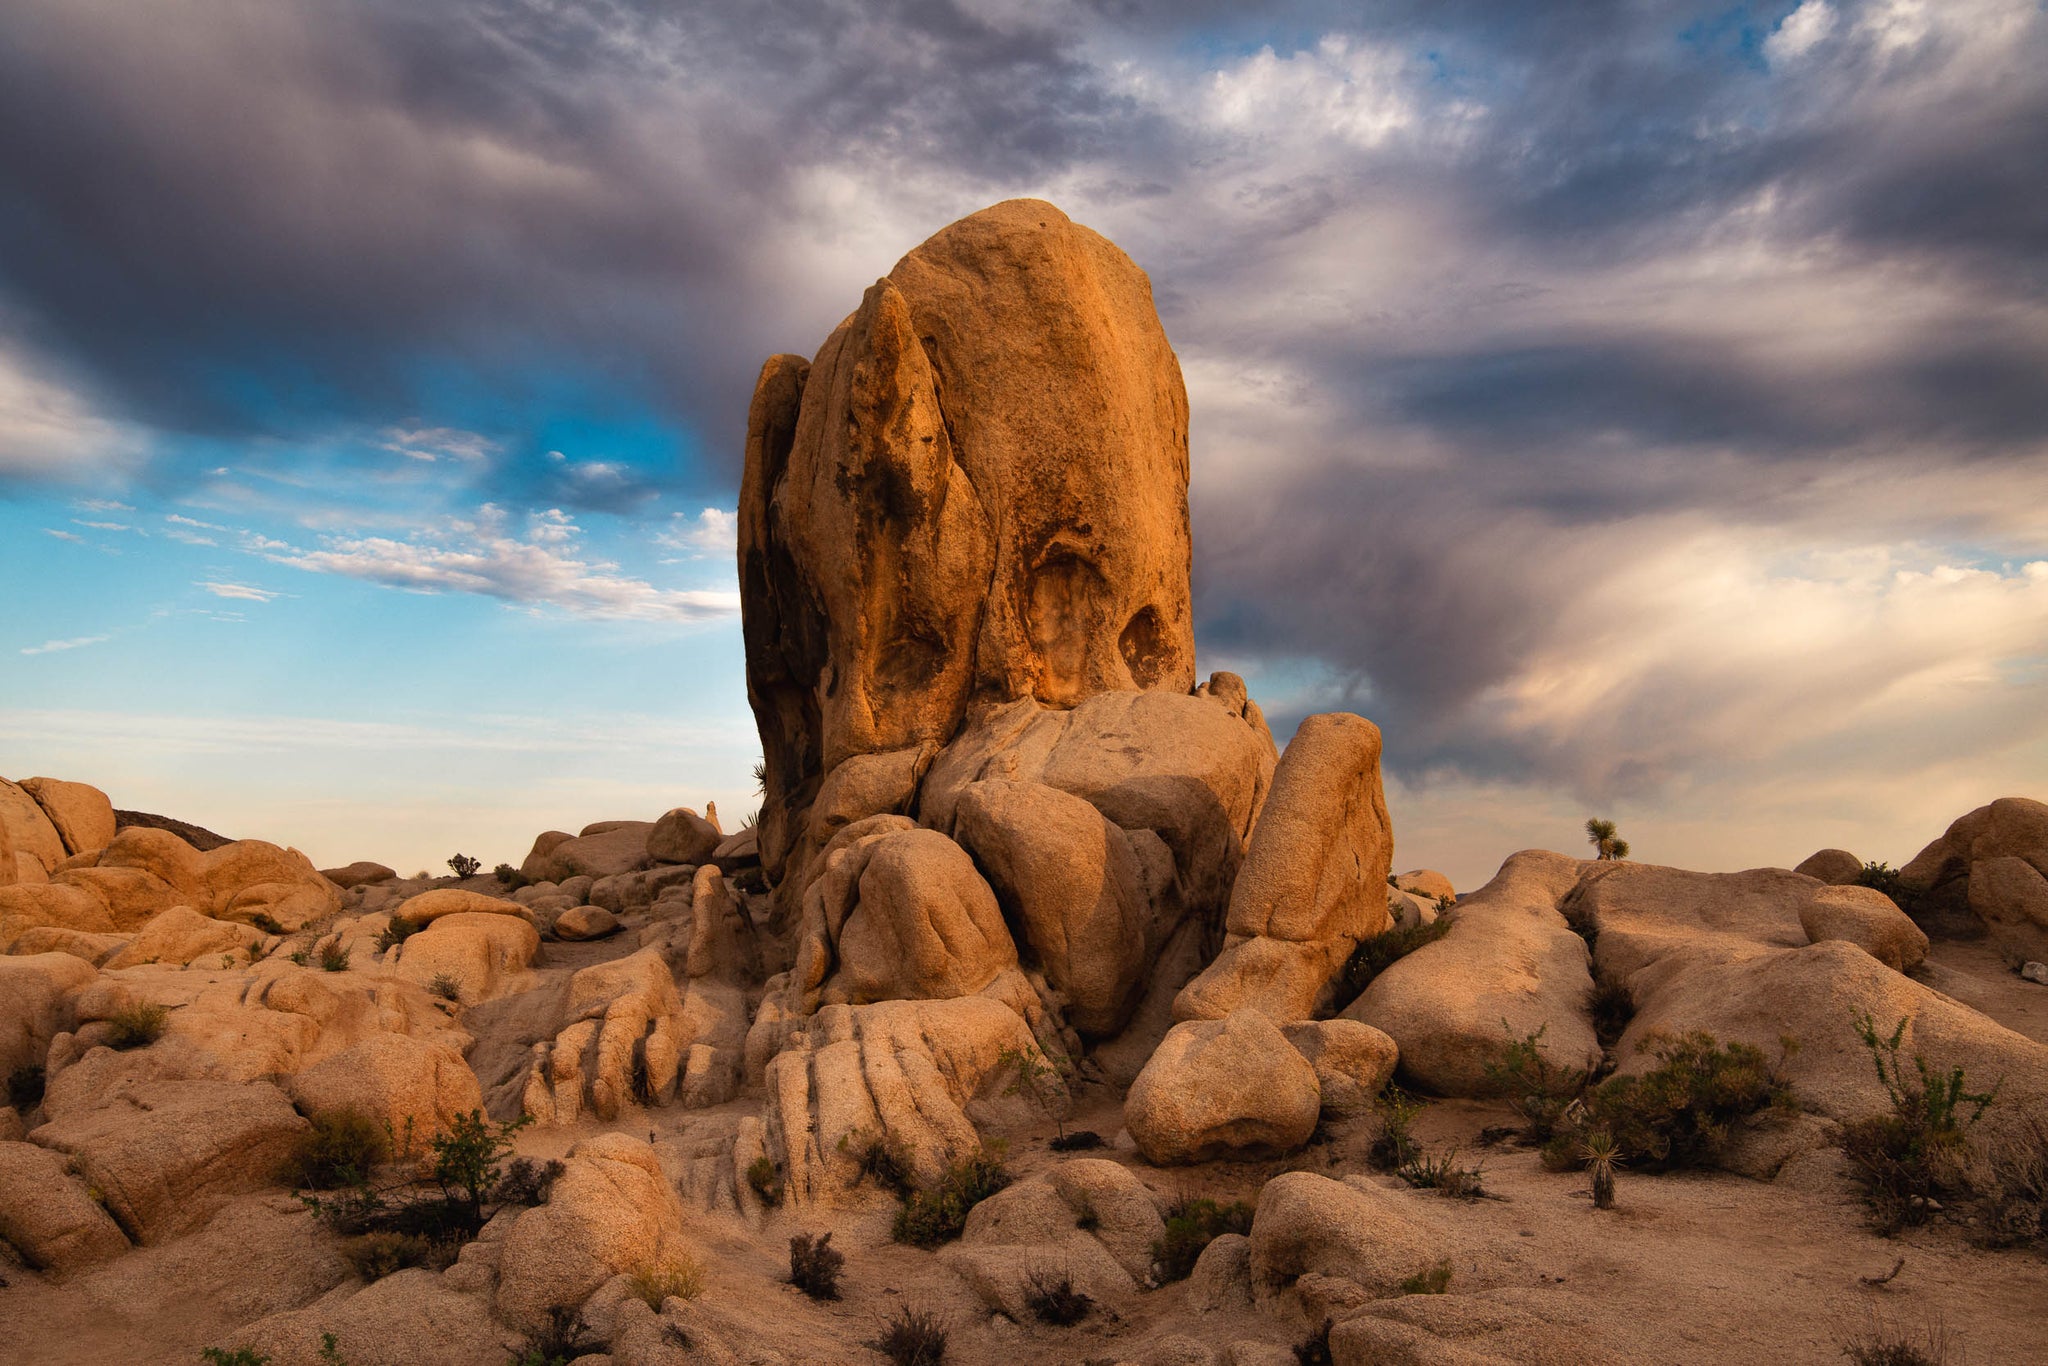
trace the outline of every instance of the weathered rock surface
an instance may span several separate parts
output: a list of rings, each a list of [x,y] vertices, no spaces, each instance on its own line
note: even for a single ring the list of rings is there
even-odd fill
[[[669,963],[659,947],[650,945],[628,956],[578,970],[566,984],[552,1040],[535,1044],[522,1098],[523,1111],[543,1124],[570,1123],[587,1111],[609,1121],[638,1098],[657,1104],[673,1095],[693,1033]]]
[[[599,939],[616,932],[620,926],[617,918],[609,911],[593,905],[586,905],[565,910],[554,922],[554,932],[559,939],[573,942]]]
[[[343,867],[321,870],[321,875],[345,890],[392,881],[397,877],[395,870],[374,861],[357,861]]]
[[[415,1366],[430,1359],[437,1366],[500,1366],[525,1350],[524,1338],[494,1319],[487,1298],[455,1290],[444,1275],[416,1267],[379,1279],[353,1295],[266,1317],[234,1335],[227,1348],[249,1347],[279,1366],[328,1366],[334,1357],[322,1355],[324,1334],[333,1334],[336,1354],[351,1366]]]
[[[1512,855],[1492,881],[1446,913],[1452,926],[1442,939],[1426,944],[1387,967],[1342,1014],[1385,1031],[1398,1045],[1401,1074],[1425,1089],[1447,1095],[1480,1095],[1487,1091],[1486,1064],[1500,1061],[1505,1043],[1541,1033],[1537,1045],[1555,1066],[1591,1069],[1601,1053],[1583,1004],[1592,985],[1586,946],[1557,908],[1580,881],[1582,861],[1542,850]]]
[[[1801,862],[1793,871],[1831,885],[1853,885],[1863,872],[1863,862],[1851,852],[1835,848],[1828,848],[1817,851]]]
[[[1379,771],[1380,734],[1372,722],[1344,712],[1306,717],[1282,756],[1229,900],[1224,951],[1175,1001],[1178,1018],[1214,1020],[1248,1005],[1282,1022],[1309,1018],[1325,1000],[1332,982],[1359,941],[1388,926],[1385,888],[1393,844]]]
[[[573,836],[551,831],[539,836],[520,870],[529,880],[561,883],[577,876],[600,878],[635,871],[648,865],[648,837],[655,828],[653,821],[602,822],[585,828],[584,834]]]
[[[448,914],[436,914],[427,926],[399,944],[391,961],[396,972],[430,990],[442,978],[453,979],[461,1001],[472,1004],[526,989],[540,944],[538,932],[517,915],[458,910]],[[427,898],[422,897],[406,904],[409,909]],[[497,902],[496,907],[511,907],[513,903]]]
[[[13,881],[28,883],[46,882],[49,875],[69,854],[57,829],[33,795],[22,786],[0,779],[0,826],[5,828],[14,863]]]
[[[210,918],[186,906],[175,906],[154,917],[133,936],[124,948],[105,963],[106,968],[115,969],[150,963],[185,965],[204,959],[211,965],[226,957],[247,964],[275,943],[273,937],[249,925]]]
[[[298,1108],[311,1118],[354,1110],[380,1124],[388,1122],[398,1136],[412,1135],[420,1145],[448,1129],[457,1117],[481,1109],[483,1101],[479,1082],[460,1053],[445,1040],[379,1032],[292,1076],[285,1087]]]
[[[105,793],[89,784],[32,776],[19,784],[41,807],[59,836],[67,856],[93,852],[104,848],[117,833],[114,812]]]
[[[134,931],[173,906],[186,906],[213,918],[253,923],[262,916],[288,931],[335,912],[340,906],[338,889],[315,871],[303,854],[259,841],[238,841],[203,854],[168,831],[131,826],[120,830],[103,850],[69,859],[46,886],[19,885],[0,889],[0,935],[11,935],[41,924],[96,933]]]
[[[612,1275],[651,1267],[683,1252],[681,1205],[650,1145],[620,1133],[606,1133],[573,1146],[545,1204],[521,1215],[504,1239],[495,1304],[502,1319],[528,1332],[545,1327],[551,1307],[579,1306]]]
[[[1398,1062],[1398,1049],[1392,1038],[1377,1028],[1349,1019],[1295,1022],[1282,1026],[1284,1036],[1314,1069],[1320,1092],[1323,1113],[1347,1118],[1365,1113],[1393,1075]]]
[[[1170,1031],[1130,1088],[1124,1106],[1125,1123],[1143,1156],[1156,1165],[1178,1165],[1229,1155],[1290,1151],[1304,1143],[1313,1132],[1322,1103],[1315,1069],[1262,1012],[1246,1007],[1219,1021],[1188,1021]]]
[[[69,1160],[58,1153],[24,1142],[0,1142],[0,1241],[12,1246],[32,1268],[66,1273],[116,1257],[129,1249],[129,1241],[105,1209],[92,1200],[84,1183],[71,1174]]]
[[[12,1075],[17,1069],[41,1065],[54,1037],[76,1027],[77,1019],[72,994],[98,977],[94,967],[77,957],[62,953],[44,953],[25,956],[0,957],[0,1076]]]
[[[1909,971],[1925,958],[1929,944],[1928,936],[1883,893],[1871,888],[1849,885],[1831,885],[1808,900],[1799,910],[1800,922],[1810,941],[1841,940],[1855,944],[1895,971]]]
[[[943,1263],[962,1278],[989,1309],[1028,1323],[1033,1284],[1067,1279],[1072,1286],[1114,1313],[1126,1309],[1136,1297],[1139,1279],[1149,1271],[1149,1242],[1144,1265],[1132,1270],[1134,1234],[1148,1228],[1155,1239],[1163,1232],[1163,1223],[1137,1179],[1112,1162],[1090,1164],[1124,1173],[1120,1183],[1098,1171],[1079,1177],[1058,1167],[1043,1177],[1013,1184],[971,1210],[961,1241],[940,1253]],[[1098,1192],[1126,1225],[1116,1234],[1101,1236],[1101,1210],[1092,1202]],[[1125,1247],[1121,1257],[1111,1248],[1111,1237]],[[1086,1215],[1095,1228],[1078,1227]],[[1149,1224],[1131,1217],[1149,1213]]]
[[[1185,392],[1142,273],[1112,245],[1040,201],[1016,200],[987,209],[945,229],[904,258],[809,362],[782,355],[765,365],[750,414],[740,516],[740,555],[750,694],[768,753],[762,855],[771,876],[779,876],[821,778],[850,756],[946,743],[959,729],[971,702],[1038,701],[1063,708],[1104,690],[1192,688]]]
[[[1453,884],[1445,874],[1431,869],[1418,869],[1396,874],[1393,879],[1393,887],[1429,901],[1446,900],[1456,902],[1456,893]]]
[[[1260,1297],[1271,1296],[1305,1274],[1339,1277],[1356,1283],[1372,1296],[1395,1295],[1404,1279],[1428,1268],[1445,1255],[1444,1239],[1408,1212],[1409,1199],[1359,1176],[1340,1181],[1309,1173],[1293,1172],[1274,1177],[1260,1191],[1250,1237],[1250,1266],[1253,1288]]]
[[[32,1142],[71,1155],[84,1181],[102,1193],[106,1209],[134,1242],[151,1243],[197,1229],[229,1196],[270,1184],[307,1126],[274,1084],[196,1080],[120,1082],[98,1096],[96,1105],[54,1119],[30,1133]]]
[[[1901,884],[1920,895],[1926,908],[1942,913],[1973,916],[1997,938],[2035,957],[2048,951],[2048,802],[2006,796],[1963,815],[1898,872]],[[2021,873],[2018,864],[2025,864],[2039,879]]]
[[[688,807],[672,809],[656,821],[648,832],[645,848],[647,856],[656,863],[700,865],[711,861],[713,855],[725,837],[716,825]]]

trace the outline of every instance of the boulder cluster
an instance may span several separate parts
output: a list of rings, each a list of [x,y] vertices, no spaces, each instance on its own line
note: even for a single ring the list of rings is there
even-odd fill
[[[1887,1102],[1853,1022],[1873,1019],[1939,1067],[2002,1080],[2006,1097],[2048,1097],[2048,1050],[1916,979],[1929,936],[1839,849],[1786,869],[1713,874],[1526,850],[1466,896],[1430,869],[1396,874],[1377,726],[1349,712],[1307,716],[1282,750],[1237,674],[1196,675],[1189,576],[1188,401],[1143,273],[1117,247],[1040,201],[1009,201],[950,226],[901,260],[815,353],[766,362],[748,416],[739,541],[747,680],[764,756],[759,819],[728,835],[712,806],[541,834],[516,870],[431,881],[367,861],[319,871],[298,851],[250,839],[204,849],[162,824],[123,823],[97,788],[40,778],[0,784],[0,1072],[14,1080],[0,1119],[0,1238],[29,1269],[60,1279],[175,1239],[285,1239],[295,1207],[260,1203],[316,1124],[359,1116],[415,1151],[486,1115],[562,1158],[545,1203],[500,1211],[448,1266],[405,1269],[357,1289],[331,1254],[270,1295],[241,1300],[239,1340],[283,1363],[317,1362],[330,1334],[361,1364],[388,1343],[436,1341],[448,1361],[496,1364],[571,1308],[621,1365],[673,1360],[674,1332],[710,1360],[752,1360],[748,1319],[645,1288],[704,1259],[707,1216],[746,1224],[862,1207],[879,1176],[934,1192],[1000,1134],[1089,1113],[1111,1155],[1059,1160],[974,1204],[940,1262],[990,1313],[1023,1323],[1050,1278],[1122,1315],[1153,1285],[1173,1209],[1138,1172],[1296,1155],[1322,1131],[1371,1116],[1390,1082],[1437,1097],[1487,1097],[1516,1056],[1571,1074],[1647,1072],[1666,1041],[1698,1032],[1771,1052],[1817,1132],[1864,1118]],[[1339,1361],[1599,1360],[1547,1314],[1519,1304],[1389,1308],[1455,1244],[1384,1181],[1292,1171],[1265,1182],[1242,1230],[1206,1239],[1186,1294],[1201,1313],[1304,1313]],[[1902,886],[2004,933],[2048,933],[2048,805],[2007,798],[1964,817],[1897,875]],[[1146,1361],[1280,1361],[1251,1336],[1218,1357],[1198,1336],[1168,1335]],[[1751,1164],[1767,1178],[1796,1155],[1793,1144]],[[1438,1331],[1463,1337],[1462,1355],[1429,1354]]]

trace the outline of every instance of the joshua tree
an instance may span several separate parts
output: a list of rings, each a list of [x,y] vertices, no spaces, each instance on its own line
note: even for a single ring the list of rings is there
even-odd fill
[[[1626,859],[1629,854],[1629,845],[1627,841],[1618,837],[1616,823],[1611,820],[1595,818],[1586,820],[1585,829],[1589,840],[1597,849],[1597,859],[1610,860]]]

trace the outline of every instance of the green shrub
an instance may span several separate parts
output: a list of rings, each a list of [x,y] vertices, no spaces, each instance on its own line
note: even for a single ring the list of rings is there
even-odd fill
[[[1511,1028],[1503,1018],[1501,1027],[1510,1035],[1498,1062],[1486,1062],[1483,1067],[1484,1082],[1492,1093],[1506,1098],[1525,1124],[1525,1137],[1534,1142],[1549,1142],[1566,1111],[1578,1100],[1588,1081],[1588,1073],[1582,1069],[1556,1067],[1549,1061],[1539,1045],[1547,1025],[1520,1039],[1513,1038]]]
[[[128,1050],[146,1046],[159,1040],[167,1029],[169,1012],[166,1006],[154,1003],[141,1003],[123,1007],[112,1014],[107,1021],[111,1028],[106,1041],[115,1050]]]
[[[1869,1052],[1888,1099],[1891,1111],[1850,1124],[1844,1131],[1843,1146],[1871,1209],[1873,1227],[1888,1236],[1904,1227],[1924,1222],[1939,1201],[1967,1194],[1968,1132],[1994,1101],[2000,1085],[1980,1094],[1967,1089],[1963,1067],[1955,1067],[1943,1075],[1916,1052],[1910,1076],[1899,1058],[1907,1021],[1903,1017],[1889,1035],[1880,1035],[1873,1018],[1866,1013],[1855,1020],[1854,1030]]]
[[[431,980],[429,988],[432,994],[439,998],[460,1005],[462,1000],[462,990],[460,981],[454,974],[444,972],[435,975]]]
[[[493,1186],[492,1196],[503,1205],[535,1206],[545,1203],[555,1181],[565,1171],[565,1164],[559,1159],[550,1160],[543,1164],[528,1158],[521,1157],[513,1159]]]
[[[1215,1238],[1224,1234],[1249,1234],[1254,1214],[1253,1207],[1242,1200],[1223,1205],[1210,1198],[1181,1196],[1168,1206],[1162,1238],[1154,1243],[1152,1251],[1162,1285],[1185,1279],[1191,1274],[1202,1252]]]
[[[435,1266],[438,1261],[436,1245],[423,1237],[386,1231],[366,1233],[347,1240],[342,1247],[343,1256],[365,1282],[373,1282],[403,1269]]]
[[[1485,1196],[1482,1167],[1465,1168],[1457,1164],[1458,1149],[1454,1146],[1439,1156],[1433,1157],[1425,1153],[1419,1153],[1397,1169],[1397,1173],[1409,1186],[1433,1190],[1448,1198],[1476,1199]]]
[[[771,1207],[780,1206],[784,1197],[784,1185],[779,1167],[772,1158],[764,1154],[752,1159],[745,1174],[748,1185],[765,1204]]]
[[[378,952],[386,952],[404,942],[423,927],[420,923],[401,915],[390,916],[387,926],[377,935],[375,946]]]
[[[201,1360],[209,1366],[268,1366],[272,1359],[266,1354],[257,1353],[252,1348],[242,1347],[231,1350],[216,1348],[206,1348],[201,1350]]]
[[[1391,1081],[1374,1100],[1374,1112],[1380,1128],[1368,1151],[1368,1160],[1380,1170],[1394,1170],[1411,1160],[1420,1150],[1411,1133],[1412,1125],[1424,1108],[1424,1102]]]
[[[447,864],[458,879],[467,879],[476,875],[481,866],[480,860],[468,855],[459,853],[447,860]]]
[[[449,1201],[467,1208],[472,1232],[481,1228],[485,1220],[484,1203],[501,1178],[500,1162],[512,1152],[511,1135],[530,1122],[530,1115],[494,1126],[479,1109],[457,1117],[448,1130],[430,1141],[433,1157],[432,1178]]]
[[[341,944],[338,938],[330,940],[320,948],[320,965],[323,970],[329,972],[339,972],[348,970],[353,952]]]
[[[959,1237],[969,1212],[977,1203],[1007,1187],[1012,1179],[997,1145],[989,1145],[955,1163],[935,1185],[912,1192],[897,1213],[891,1234],[896,1241],[930,1249]]]
[[[508,863],[501,863],[493,869],[493,874],[497,881],[508,890],[515,891],[527,886],[533,885],[532,880],[524,875],[520,870]]]
[[[1345,1001],[1354,999],[1385,969],[1408,954],[1443,937],[1450,929],[1451,921],[1441,915],[1429,924],[1392,928],[1358,942],[1340,973],[1337,995]]]
[[[1449,1260],[1442,1260],[1432,1267],[1403,1279],[1400,1288],[1403,1294],[1442,1294],[1447,1293],[1453,1272]]]
[[[602,1349],[604,1344],[593,1337],[582,1320],[579,1309],[557,1306],[548,1310],[548,1323],[531,1337],[525,1353],[511,1359],[510,1366],[565,1366],[581,1355]]]
[[[1580,1104],[1562,1116],[1544,1150],[1545,1163],[1557,1169],[1575,1168],[1584,1161],[1580,1154],[1588,1134],[1601,1129],[1644,1170],[1659,1171],[1710,1166],[1717,1161],[1735,1126],[1768,1107],[1791,1105],[1790,1089],[1760,1050],[1737,1042],[1724,1047],[1706,1032],[1694,1032],[1675,1040],[1661,1039],[1655,1050],[1658,1066],[1640,1075],[1612,1077],[1584,1094]]]
[[[276,936],[282,935],[286,932],[281,923],[273,916],[267,912],[258,912],[251,916],[249,922],[252,926],[268,934]]]
[[[790,1282],[813,1300],[839,1300],[838,1282],[844,1265],[844,1255],[830,1247],[831,1232],[819,1236],[798,1233],[789,1240]]]
[[[867,1345],[885,1356],[897,1366],[939,1366],[945,1359],[948,1332],[936,1315],[928,1311],[899,1307],[893,1316],[885,1322],[882,1336]]]
[[[9,1075],[7,1081],[7,1096],[9,1104],[25,1114],[40,1103],[45,1093],[45,1068],[40,1064],[29,1064],[15,1069]]]
[[[314,1190],[331,1190],[364,1183],[377,1165],[390,1157],[389,1135],[373,1119],[357,1110],[341,1110],[314,1116],[288,1163],[286,1177],[294,1186]]]

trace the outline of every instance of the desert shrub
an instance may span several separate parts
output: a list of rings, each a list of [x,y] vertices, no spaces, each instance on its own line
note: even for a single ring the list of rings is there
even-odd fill
[[[350,1366],[339,1350],[337,1336],[330,1332],[323,1332],[321,1344],[317,1358],[322,1366]]]
[[[1586,1086],[1589,1075],[1582,1069],[1558,1067],[1550,1062],[1539,1045],[1547,1025],[1519,1039],[1513,1037],[1511,1028],[1504,1019],[1501,1027],[1510,1035],[1498,1062],[1485,1062],[1482,1073],[1488,1089],[1508,1102],[1525,1123],[1524,1136],[1534,1142],[1549,1142],[1566,1111],[1576,1102]]]
[[[450,1130],[431,1141],[431,1158],[425,1184],[410,1180],[393,1187],[373,1188],[364,1176],[331,1196],[301,1195],[300,1200],[334,1231],[346,1235],[388,1232],[421,1237],[432,1243],[458,1246],[474,1237],[489,1216],[485,1204],[494,1196],[504,1174],[500,1162],[510,1150],[509,1136],[529,1121],[524,1117],[514,1122],[492,1125],[479,1110],[458,1118]]]
[[[339,972],[348,970],[353,952],[341,944],[338,938],[328,940],[320,949],[320,967],[326,972]]]
[[[1987,1188],[1983,1210],[1988,1242],[1993,1246],[2014,1246],[2048,1239],[2048,1110],[2036,1106],[2011,1114],[2003,1130],[1986,1145]]]
[[[307,966],[310,960],[310,952],[303,947],[292,951],[288,956],[291,962],[299,966]]]
[[[770,1207],[779,1206],[784,1196],[784,1185],[779,1167],[772,1159],[764,1154],[753,1159],[746,1170],[745,1177],[748,1185],[761,1200]]]
[[[447,865],[458,879],[465,879],[475,876],[482,866],[479,859],[459,853],[447,860]]]
[[[1904,1227],[1924,1222],[1938,1201],[1967,1193],[1966,1169],[1970,1156],[1968,1133],[1995,1099],[1999,1085],[1984,1093],[1970,1092],[1961,1066],[1942,1074],[1916,1052],[1910,1076],[1899,1057],[1907,1020],[1902,1018],[1889,1035],[1880,1035],[1873,1018],[1866,1013],[1855,1020],[1855,1031],[1869,1052],[1889,1102],[1890,1111],[1846,1126],[1842,1144],[1871,1209],[1873,1227],[1888,1236]]]
[[[1468,1168],[1458,1165],[1458,1149],[1454,1146],[1436,1157],[1421,1151],[1397,1169],[1397,1173],[1408,1185],[1422,1189],[1429,1189],[1449,1198],[1477,1199],[1485,1195],[1482,1167],[1476,1166]]]
[[[1052,1150],[1061,1153],[1099,1149],[1105,1145],[1105,1141],[1100,1134],[1092,1130],[1078,1130],[1071,1133],[1063,1133],[1055,1137],[1049,1145]]]
[[[530,1337],[526,1352],[510,1360],[509,1366],[566,1366],[579,1356],[603,1349],[605,1344],[594,1337],[582,1320],[579,1309],[557,1305],[549,1310],[547,1323]]]
[[[1162,1284],[1186,1279],[1191,1273],[1202,1252],[1215,1238],[1224,1234],[1249,1234],[1254,1212],[1252,1206],[1240,1200],[1223,1206],[1213,1199],[1183,1195],[1175,1199],[1166,1210],[1163,1236],[1155,1242],[1152,1250]]]
[[[7,1081],[7,1096],[9,1104],[24,1114],[39,1104],[44,1096],[46,1076],[44,1067],[40,1064],[29,1064],[15,1069],[9,1075]]]
[[[1448,1260],[1442,1260],[1431,1267],[1405,1278],[1401,1283],[1400,1288],[1403,1294],[1446,1294],[1454,1272]]]
[[[565,1169],[564,1163],[558,1159],[541,1163],[529,1158],[519,1157],[507,1164],[492,1189],[492,1195],[499,1203],[507,1205],[536,1206],[546,1202],[553,1185]]]
[[[1064,1111],[1068,1096],[1066,1081],[1073,1065],[1065,1059],[1050,1057],[1036,1048],[1026,1052],[1005,1047],[998,1053],[997,1070],[1014,1066],[1016,1074],[1003,1094],[1028,1096],[1043,1110],[1053,1115],[1056,1123],[1055,1143],[1065,1140]]]
[[[1333,1366],[1334,1359],[1330,1342],[1334,1321],[1327,1316],[1318,1328],[1292,1349],[1297,1366]]]
[[[910,1151],[902,1138],[868,1129],[861,1129],[840,1138],[838,1147],[854,1159],[856,1166],[855,1183],[872,1178],[878,1185],[905,1199],[914,1192],[915,1184]]]
[[[423,927],[420,923],[401,915],[390,916],[387,926],[376,936],[375,947],[380,952],[385,952],[401,944]]]
[[[258,911],[250,917],[249,922],[253,927],[271,935],[282,935],[286,932],[282,924],[273,916],[267,912]]]
[[[391,1148],[388,1133],[367,1115],[355,1110],[341,1110],[314,1116],[287,1164],[287,1179],[296,1187],[317,1190],[332,1190],[364,1182],[378,1163],[389,1159]]]
[[[1070,1326],[1085,1318],[1093,1307],[1092,1297],[1074,1287],[1069,1276],[1061,1275],[1056,1278],[1039,1272],[1030,1276],[1025,1295],[1027,1307],[1040,1322],[1056,1326]]]
[[[1938,917],[1941,907],[1926,894],[1905,885],[1900,879],[1898,871],[1884,861],[1866,862],[1856,880],[1856,885],[1878,890],[1916,921]]]
[[[209,1366],[268,1366],[272,1359],[266,1354],[258,1353],[247,1347],[233,1349],[207,1348],[201,1350],[201,1360]]]
[[[898,1366],[939,1366],[944,1361],[948,1334],[941,1320],[929,1311],[899,1307],[891,1318],[885,1321],[882,1336],[866,1344]]]
[[[844,1255],[830,1246],[831,1232],[819,1236],[799,1234],[790,1237],[789,1246],[790,1282],[814,1300],[836,1300],[840,1298],[838,1283],[844,1264]]]
[[[128,1050],[149,1045],[161,1038],[168,1026],[168,1007],[154,1003],[141,1003],[122,1007],[107,1018],[110,1029],[106,1042],[116,1050]]]
[[[1563,1115],[1543,1153],[1546,1164],[1558,1169],[1578,1167],[1586,1137],[1596,1130],[1606,1131],[1618,1149],[1647,1171],[1663,1171],[1714,1165],[1736,1125],[1768,1107],[1791,1105],[1790,1089],[1761,1050],[1737,1042],[1723,1046],[1708,1033],[1697,1031],[1676,1039],[1662,1039],[1654,1051],[1659,1065],[1643,1074],[1613,1077],[1586,1092],[1580,1103]],[[1782,1046],[1789,1052],[1794,1045],[1786,1039]]]
[[[1359,942],[1341,970],[1337,995],[1344,1000],[1354,999],[1385,969],[1406,955],[1443,937],[1449,930],[1451,922],[1441,916],[1429,924],[1404,927],[1394,927]]]
[[[511,1135],[531,1121],[529,1116],[494,1125],[488,1121],[480,1109],[458,1117],[445,1133],[437,1135],[431,1142],[433,1157],[432,1178],[450,1201],[465,1204],[474,1228],[480,1229],[485,1219],[484,1203],[501,1177],[500,1161],[512,1152]]]
[[[443,972],[435,975],[428,986],[432,994],[441,999],[457,1004],[462,1004],[462,988],[460,980],[452,973]]]
[[[658,1262],[643,1264],[629,1275],[629,1285],[633,1294],[658,1313],[667,1299],[672,1297],[693,1301],[702,1291],[705,1279],[701,1263],[686,1255],[674,1254]]]
[[[1841,1354],[1858,1366],[1944,1366],[1949,1357],[1947,1332],[1940,1324],[1930,1325],[1922,1334],[1912,1335],[1880,1323],[1875,1325],[1859,1337],[1840,1344]]]
[[[935,1185],[912,1192],[897,1213],[891,1233],[896,1241],[930,1249],[961,1236],[968,1214],[977,1203],[1007,1187],[1012,1179],[998,1145],[990,1144],[953,1164]]]
[[[1424,1107],[1424,1102],[1391,1081],[1374,1100],[1374,1112],[1379,1129],[1368,1149],[1368,1161],[1380,1170],[1393,1170],[1412,1159],[1420,1149],[1411,1132],[1413,1123]]]
[[[515,891],[532,884],[532,880],[525,875],[519,869],[508,863],[500,863],[493,869],[493,875],[498,882],[508,890]]]
[[[1612,1049],[1618,1042],[1636,1013],[1636,1006],[1629,988],[1617,980],[1597,979],[1587,995],[1586,1006],[1598,1041],[1604,1049]]]
[[[423,1237],[392,1232],[372,1232],[349,1239],[343,1246],[343,1255],[364,1281],[374,1281],[404,1269],[433,1265],[444,1260],[438,1257],[436,1245]]]

